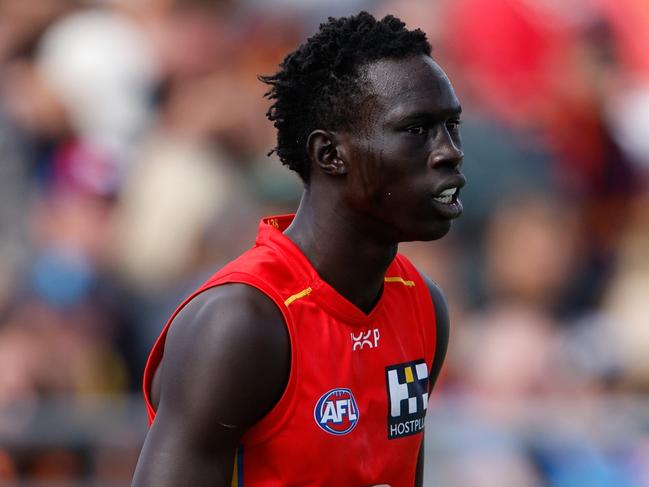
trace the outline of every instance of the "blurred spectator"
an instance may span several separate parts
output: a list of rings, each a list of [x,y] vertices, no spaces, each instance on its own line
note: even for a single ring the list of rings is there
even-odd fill
[[[462,191],[465,213],[446,242],[402,244],[401,250],[448,291],[453,326],[447,364],[431,404],[427,451],[428,479],[443,486],[649,486],[646,395],[649,390],[649,337],[644,303],[649,292],[649,144],[649,8],[645,0],[580,0],[573,2],[514,0],[408,0],[337,2],[162,0],[93,2],[78,0],[0,0],[0,482],[38,481],[77,486],[80,479],[126,486],[139,449],[140,430],[128,421],[145,420],[110,399],[138,391],[146,353],[177,301],[225,262],[253,243],[257,218],[268,213],[293,211],[302,186],[268,151],[274,146],[274,129],[264,116],[268,104],[256,75],[272,73],[283,57],[327,15],[345,14],[364,7],[376,13],[393,13],[426,32],[462,99],[466,186]],[[81,427],[66,429],[51,401],[59,401]],[[108,410],[94,407],[98,395],[122,419],[112,425]]]
[[[646,301],[649,294],[649,222],[649,192],[636,200],[629,218],[627,227],[622,239],[620,262],[617,273],[612,279],[604,303],[603,311],[609,319],[607,332],[614,337],[614,342],[620,349],[619,357],[623,364],[626,386],[635,390],[647,392],[649,388],[649,332]]]

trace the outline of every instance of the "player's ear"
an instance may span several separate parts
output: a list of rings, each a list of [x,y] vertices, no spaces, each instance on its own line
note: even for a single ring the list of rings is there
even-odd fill
[[[332,176],[338,176],[347,174],[347,165],[345,161],[341,156],[339,148],[334,135],[330,132],[318,129],[313,131],[309,136],[307,142],[307,150],[311,161],[325,173]]]

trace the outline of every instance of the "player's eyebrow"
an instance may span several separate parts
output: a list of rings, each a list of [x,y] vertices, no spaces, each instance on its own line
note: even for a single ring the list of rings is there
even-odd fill
[[[439,110],[422,110],[409,113],[406,111],[399,113],[400,110],[388,117],[393,123],[398,124],[407,123],[415,121],[429,121],[438,120],[455,116],[460,116],[462,112],[462,107],[459,105],[452,107]]]
[[[452,107],[440,110],[436,110],[434,113],[435,116],[443,116],[441,117],[448,116],[459,115],[462,113],[462,109],[461,105],[457,105]]]

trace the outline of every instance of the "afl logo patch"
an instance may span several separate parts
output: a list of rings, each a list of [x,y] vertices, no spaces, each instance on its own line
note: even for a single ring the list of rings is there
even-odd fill
[[[352,431],[357,424],[359,419],[359,414],[357,405],[351,390],[347,388],[337,388],[329,391],[320,397],[314,409],[314,418],[319,427],[330,434],[339,435],[344,435]]]

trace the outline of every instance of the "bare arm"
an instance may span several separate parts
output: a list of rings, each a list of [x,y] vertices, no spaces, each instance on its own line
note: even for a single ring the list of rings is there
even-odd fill
[[[450,327],[448,311],[448,307],[445,296],[439,287],[422,273],[422,277],[427,285],[435,308],[436,326],[436,348],[429,380],[429,392],[432,391],[439,375],[446,355],[449,337],[449,331]],[[415,487],[423,487],[425,451],[424,453],[424,439],[422,439],[418,460],[416,474]]]
[[[290,342],[281,312],[269,298],[254,288],[239,284],[229,284],[206,291],[189,303],[174,320],[167,336],[163,361],[159,367],[156,388],[157,416],[144,442],[131,487],[169,487],[190,486],[230,487],[236,449],[244,432],[265,415],[279,400],[287,382],[290,366]]]

